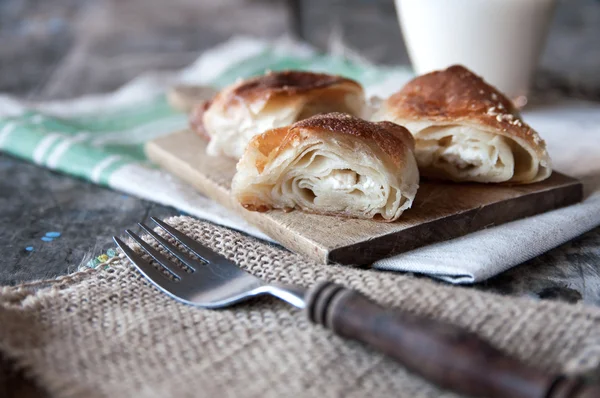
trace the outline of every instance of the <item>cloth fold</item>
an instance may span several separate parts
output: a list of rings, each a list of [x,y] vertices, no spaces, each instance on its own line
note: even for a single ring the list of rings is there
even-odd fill
[[[186,127],[186,118],[169,107],[164,94],[166,88],[177,82],[222,87],[238,78],[259,74],[266,70],[307,69],[339,74],[358,80],[364,85],[369,96],[385,97],[400,88],[413,74],[406,68],[379,67],[332,56],[319,54],[307,46],[288,39],[271,43],[247,38],[236,38],[203,54],[193,65],[176,74],[148,74],[137,79],[112,94],[45,103],[31,103],[0,95],[0,149],[43,166],[71,174],[146,199],[174,207],[188,214],[239,230],[266,240],[271,239],[237,216],[198,193],[194,189],[150,164],[144,155],[143,143],[156,137]],[[597,191],[600,181],[600,104],[564,100],[557,102],[528,106],[524,114],[525,120],[534,127],[547,142],[555,169],[571,176],[585,178],[587,198],[584,203],[483,231],[376,262],[374,268],[422,273],[454,283],[472,283],[484,280],[600,225],[600,215]]]
[[[409,271],[433,276],[451,283],[472,283],[490,278],[512,267],[524,262],[568,241],[600,225],[600,192],[596,192],[582,203],[529,218],[515,221],[499,226],[472,233],[463,237],[431,245],[375,262],[373,268],[394,271]]]
[[[361,344],[337,337],[327,330],[309,323],[304,313],[275,299],[264,298],[223,310],[205,310],[181,304],[156,290],[125,260],[118,259],[106,269],[80,272],[56,280],[0,289],[0,351],[20,367],[53,397],[69,398],[134,397],[301,397],[457,397],[410,374],[399,364]],[[323,266],[275,246],[227,229],[186,217],[174,217],[167,222],[230,259],[252,273],[269,281],[310,286],[319,281],[330,280],[357,289],[383,305],[453,323],[478,334],[505,352],[548,371],[595,377],[600,359],[600,308],[524,298],[504,297],[470,288],[451,286],[401,273],[389,273],[335,265]]]

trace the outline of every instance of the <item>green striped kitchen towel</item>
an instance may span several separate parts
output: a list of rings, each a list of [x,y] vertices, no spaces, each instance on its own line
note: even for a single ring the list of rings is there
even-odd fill
[[[233,82],[238,78],[262,74],[265,70],[304,69],[339,74],[358,80],[373,92],[382,91],[389,87],[397,88],[411,76],[406,68],[387,68],[377,67],[358,61],[351,61],[341,56],[324,55],[303,44],[286,39],[273,42],[241,37],[235,38],[202,54],[194,64],[171,76],[152,74],[141,76],[113,93],[70,100],[41,103],[28,103],[0,94],[0,150],[49,168],[88,180],[129,194],[175,207],[187,213],[263,237],[261,233],[248,226],[241,220],[149,163],[144,154],[143,145],[146,141],[185,127],[187,123],[186,117],[169,106],[164,92],[174,82],[222,87]]]

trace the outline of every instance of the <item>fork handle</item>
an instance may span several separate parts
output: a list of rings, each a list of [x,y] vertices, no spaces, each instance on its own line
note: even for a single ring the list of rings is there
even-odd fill
[[[307,294],[306,310],[311,321],[329,328],[338,335],[363,342],[394,358],[409,370],[441,387],[463,394],[473,396],[527,398],[531,397],[548,398],[583,398],[600,397],[600,386],[584,384],[580,379],[547,373],[526,365],[518,360],[505,354],[474,334],[453,325],[414,315],[383,308],[360,293],[326,281],[314,287]]]

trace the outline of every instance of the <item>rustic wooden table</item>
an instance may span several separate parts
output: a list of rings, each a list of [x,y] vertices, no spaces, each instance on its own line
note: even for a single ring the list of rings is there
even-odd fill
[[[68,98],[90,93],[111,91],[145,70],[172,70],[189,64],[204,50],[237,33],[271,37],[297,32],[316,45],[386,63],[407,62],[391,0],[366,2],[358,1],[208,0],[70,0],[2,0],[0,6],[0,91],[31,99]],[[161,217],[178,214],[177,210],[134,198],[38,167],[5,154],[0,154],[0,251],[3,257],[0,272],[0,284],[14,284],[22,281],[53,277],[71,272],[83,262],[113,246],[110,236],[147,219],[150,215]],[[565,95],[600,100],[600,47],[596,44],[600,34],[600,2],[596,0],[561,1],[536,82],[536,91],[545,95]],[[600,228],[477,287],[512,294],[520,294],[600,304]],[[3,375],[0,371],[0,394],[11,392],[15,396],[39,396],[40,391],[31,392],[20,377]],[[49,231],[61,231],[61,237],[33,252],[24,249]]]

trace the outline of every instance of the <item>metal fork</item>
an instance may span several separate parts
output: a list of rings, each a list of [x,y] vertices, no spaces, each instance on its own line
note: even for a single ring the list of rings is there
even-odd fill
[[[305,308],[304,297],[307,289],[301,287],[276,284],[269,284],[245,271],[219,254],[204,246],[165,223],[151,216],[153,221],[198,258],[194,259],[189,257],[143,223],[137,224],[189,269],[185,270],[168,259],[130,230],[126,230],[127,234],[140,245],[142,249],[171,274],[171,278],[144,260],[127,246],[117,237],[112,238],[134,264],[140,272],[162,291],[177,300],[189,304],[212,309],[226,307],[253,297],[268,294],[279,298],[298,308]]]
[[[143,223],[138,225],[163,247],[186,266],[182,267],[170,260],[130,230],[126,230],[127,234],[160,265],[160,269],[149,263],[117,237],[113,237],[114,241],[140,272],[156,287],[171,297],[183,303],[209,309],[223,308],[262,295],[271,295],[305,311],[312,322],[323,325],[339,335],[361,341],[393,357],[410,370],[438,385],[466,395],[494,397],[600,397],[600,387],[584,385],[578,380],[557,374],[549,374],[530,367],[508,356],[473,334],[455,326],[430,319],[384,309],[360,293],[330,282],[320,283],[310,289],[297,286],[268,283],[248,273],[229,260],[162,221],[151,216],[152,221],[194,255],[190,257]]]

